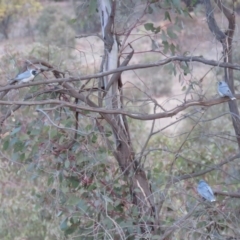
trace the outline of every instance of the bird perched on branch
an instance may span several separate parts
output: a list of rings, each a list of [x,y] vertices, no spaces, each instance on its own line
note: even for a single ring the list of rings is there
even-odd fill
[[[197,190],[200,196],[206,200],[212,202],[216,201],[214,194],[211,188],[204,180],[200,180],[198,185]]]
[[[33,80],[38,73],[39,72],[35,69],[29,69],[24,72],[17,75],[10,83],[10,85],[14,84],[15,83],[19,83],[19,84],[28,82]]]
[[[218,84],[218,92],[221,97],[228,97],[232,100],[235,100],[236,99],[233,95],[228,85],[225,81],[219,81]]]

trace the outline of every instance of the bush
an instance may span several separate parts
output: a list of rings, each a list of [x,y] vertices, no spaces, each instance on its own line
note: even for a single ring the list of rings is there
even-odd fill
[[[59,12],[59,11],[52,7],[48,8],[45,8],[42,12],[41,16],[38,19],[36,24],[36,28],[38,31],[39,36],[41,41],[47,43],[45,42],[59,46],[74,46],[75,42],[75,33],[71,25],[70,24],[70,19],[66,16]]]
[[[47,35],[48,40],[58,46],[66,46],[64,45],[70,46],[74,46],[75,40],[75,33],[73,29],[69,27],[69,25],[65,22],[62,20],[57,22],[56,22],[52,25],[51,26]]]
[[[42,13],[38,19],[36,24],[36,28],[38,31],[40,36],[44,36],[48,34],[50,26],[52,22],[56,21],[56,9],[52,7],[48,8],[45,8],[42,12]]]

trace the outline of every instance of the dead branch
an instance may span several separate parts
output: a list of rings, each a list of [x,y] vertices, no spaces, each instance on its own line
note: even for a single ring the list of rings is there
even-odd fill
[[[236,192],[226,192],[217,190],[213,190],[215,195],[220,195],[233,198],[240,198],[240,193]]]
[[[55,83],[73,82],[91,79],[98,78],[109,75],[119,72],[121,72],[139,69],[149,68],[158,66],[162,66],[175,61],[197,62],[199,62],[207,65],[220,67],[223,68],[228,68],[240,71],[240,65],[221,62],[213,60],[209,60],[202,57],[195,56],[191,57],[181,56],[175,56],[177,57],[172,57],[152,63],[146,64],[139,64],[122,67],[108,71],[100,73],[89,75],[82,77],[77,77],[61,78],[43,81],[39,81],[25,84],[1,87],[0,92],[7,90],[16,89],[32,86]]]
[[[222,166],[235,160],[236,159],[240,158],[240,153],[238,153],[233,156],[221,162],[221,163],[210,166],[208,166],[206,170],[203,170],[196,173],[190,173],[177,177],[179,176],[174,176],[172,180],[172,182],[173,184],[177,182],[191,178],[193,178],[198,177],[215,170],[219,170]]]
[[[184,103],[181,105],[171,110],[165,112],[152,114],[143,114],[135,112],[126,111],[119,109],[110,109],[100,108],[94,103],[92,101],[90,107],[82,106],[63,101],[55,100],[31,101],[33,102],[21,101],[0,101],[0,105],[23,105],[27,106],[36,105],[41,105],[52,104],[71,108],[72,110],[75,109],[84,110],[101,114],[122,114],[134,119],[143,120],[151,120],[163,118],[171,117],[186,109],[190,107],[197,106],[203,106],[208,107],[220,104],[225,102],[230,101],[229,98],[215,98],[217,99],[213,99],[205,101],[191,101]],[[69,91],[68,94],[73,97],[78,97],[80,96],[77,92]],[[86,100],[83,94],[81,97],[81,101],[85,102]],[[236,94],[235,97],[240,100],[240,94]]]
[[[182,225],[187,225],[187,222],[186,222],[188,218],[192,216],[192,215],[195,211],[199,204],[200,203],[197,203],[188,214],[187,214],[176,221],[166,230],[164,234],[160,239],[163,240],[170,239],[168,238],[175,230],[180,229],[184,226]]]

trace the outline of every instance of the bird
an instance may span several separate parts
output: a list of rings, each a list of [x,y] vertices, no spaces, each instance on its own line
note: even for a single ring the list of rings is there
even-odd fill
[[[17,75],[10,83],[10,84],[19,83],[19,84],[28,82],[33,80],[37,74],[39,72],[35,69],[30,69],[28,70],[27,70],[24,72]]]
[[[212,202],[216,201],[214,194],[211,188],[204,180],[200,180],[197,187],[197,190],[200,196],[206,200]]]
[[[221,97],[226,97],[226,96],[230,98],[231,100],[235,100],[236,99],[233,95],[228,85],[225,81],[219,81],[218,84],[218,92]]]

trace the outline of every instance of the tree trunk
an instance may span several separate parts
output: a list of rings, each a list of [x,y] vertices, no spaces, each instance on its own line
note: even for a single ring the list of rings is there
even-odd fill
[[[232,41],[234,33],[235,27],[235,13],[230,11],[229,9],[222,5],[222,1],[216,0],[215,1],[219,8],[227,19],[228,21],[228,29],[225,33],[221,31],[216,22],[214,16],[213,12],[214,12],[211,2],[208,0],[204,0],[206,11],[207,20],[210,31],[214,34],[216,38],[222,45],[223,46],[224,62],[228,63],[232,63]],[[236,101],[229,101],[228,103],[230,112],[231,114],[233,126],[235,131],[236,138],[238,145],[239,150],[240,148],[240,122],[238,106]],[[228,68],[224,68],[224,79],[228,84],[233,94],[234,94],[233,69]]]
[[[146,221],[146,217],[153,217],[155,211],[153,197],[145,172],[137,163],[135,159],[135,154],[133,150],[126,117],[120,114],[111,114],[105,115],[105,120],[111,125],[115,140],[115,156],[122,171],[129,181],[130,190],[132,195],[132,200],[134,204],[138,206],[139,212],[139,218],[144,220],[144,224],[140,221],[142,232],[147,233],[153,229],[151,221]],[[102,71],[108,71],[119,67],[119,45],[117,37],[115,34],[114,21],[116,10],[116,1],[104,0],[98,0],[98,10],[100,15],[102,31],[104,42],[104,55],[102,65]],[[98,95],[105,99],[106,107],[110,109],[118,109],[123,107],[121,73],[118,73],[103,77],[100,88],[106,92]],[[127,64],[130,60],[133,54],[133,50],[127,61],[125,60],[122,64]]]

